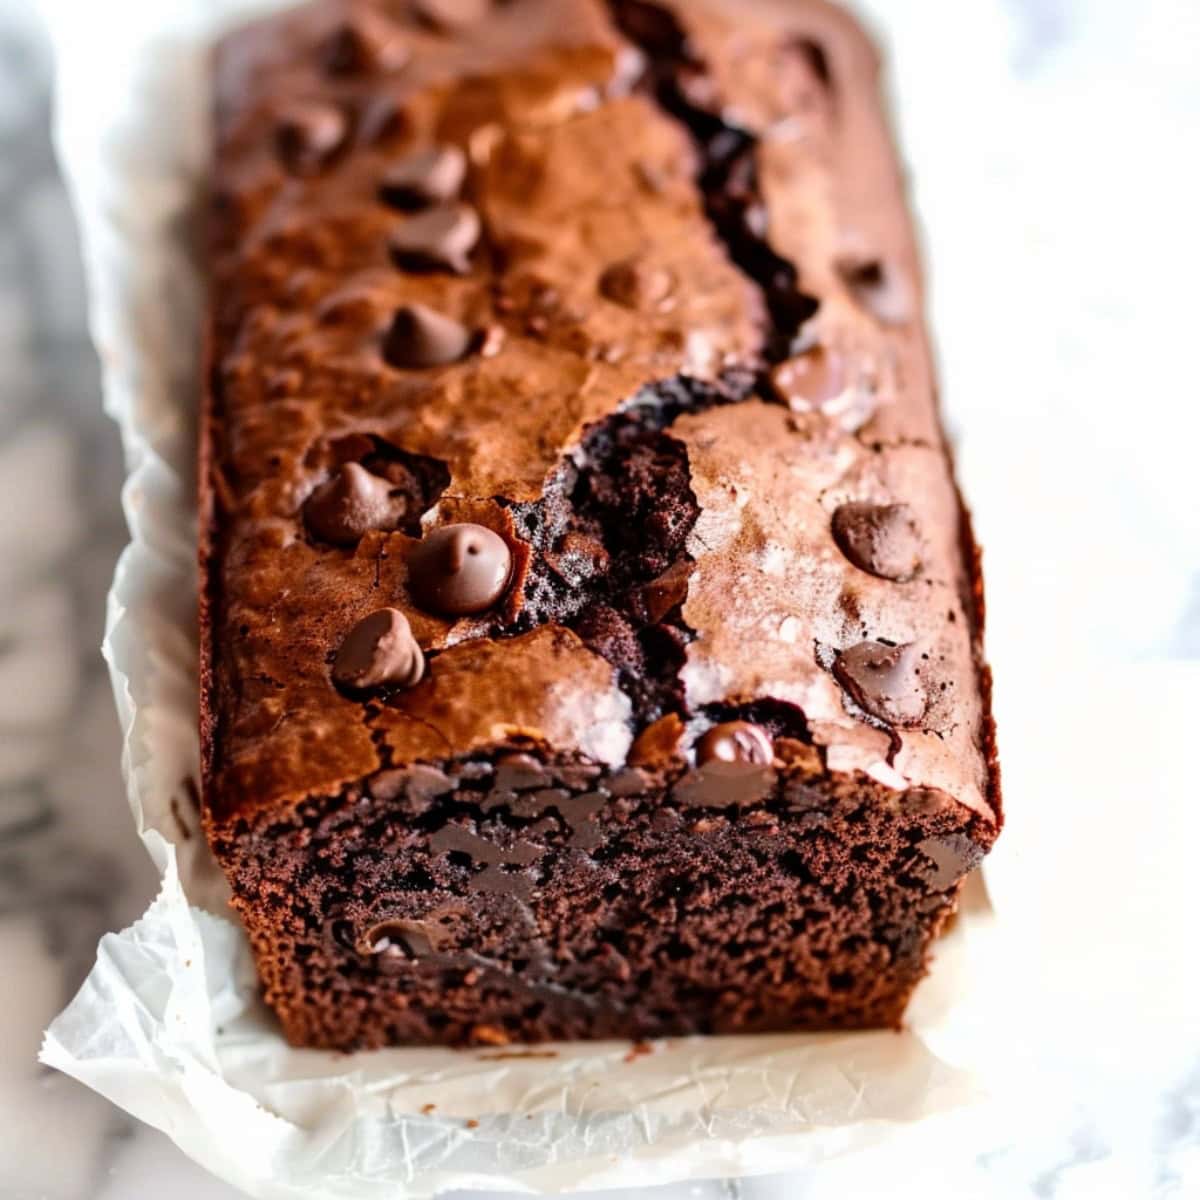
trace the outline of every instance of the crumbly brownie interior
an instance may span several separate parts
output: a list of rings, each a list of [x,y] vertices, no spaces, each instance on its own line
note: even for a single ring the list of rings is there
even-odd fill
[[[604,774],[590,763],[546,763],[519,752],[397,773],[378,799],[357,791],[307,803],[283,820],[263,821],[220,850],[237,863],[233,884],[249,921],[269,999],[296,1043],[361,1049],[399,1043],[497,1044],[594,1037],[650,1037],[668,1034],[894,1026],[923,967],[927,939],[952,912],[961,876],[980,861],[991,830],[981,817],[968,823],[937,793],[889,794],[885,788],[830,778],[811,748],[792,740],[775,742],[786,766],[749,809],[709,796],[709,803],[679,802],[656,773],[635,768]]]
[[[232,36],[219,59],[213,371],[202,435],[202,712],[207,830],[253,944],[267,999],[294,1044],[338,1048],[897,1025],[965,876],[992,844],[1001,823],[977,555],[937,421],[913,247],[874,89],[874,57],[855,25],[821,2],[593,0],[350,4],[321,0]],[[422,573],[449,554],[474,555],[476,576],[438,593]],[[610,252],[614,210],[647,227]],[[382,611],[386,633],[353,640]]]

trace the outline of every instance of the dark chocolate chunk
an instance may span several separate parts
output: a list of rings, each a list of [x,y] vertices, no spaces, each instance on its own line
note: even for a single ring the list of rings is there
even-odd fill
[[[440,32],[450,32],[481,21],[491,8],[492,0],[413,0],[413,11],[423,23]]]
[[[543,848],[525,839],[515,839],[507,846],[500,845],[480,836],[465,825],[451,822],[432,834],[429,840],[430,848],[436,853],[455,852],[465,854],[473,861],[481,864],[527,866],[537,862],[545,853]]]
[[[552,780],[545,767],[533,755],[518,752],[501,755],[496,761],[496,787],[508,791],[518,791],[548,787]]]
[[[411,304],[397,310],[383,340],[383,356],[391,366],[399,368],[418,368],[445,365],[458,361],[468,353],[473,339],[471,331],[456,321],[421,304]]]
[[[901,726],[918,726],[924,716],[928,702],[927,692],[919,676],[920,652],[914,644],[894,645],[868,640],[849,647],[838,654],[833,664],[833,673],[857,704],[868,713],[889,724]]]
[[[397,28],[380,13],[371,8],[359,7],[337,26],[322,45],[321,55],[324,68],[331,75],[354,75],[380,71],[395,71],[405,66],[411,55]]]
[[[610,795],[618,798],[642,795],[651,789],[653,785],[650,776],[640,768],[627,766],[619,770],[604,781],[603,785]]]
[[[334,158],[344,143],[348,130],[348,124],[344,113],[337,106],[317,101],[303,101],[291,104],[280,117],[276,127],[276,142],[281,161],[295,174],[312,174],[322,169]]]
[[[424,656],[413,636],[406,616],[395,608],[385,608],[371,614],[359,622],[346,637],[335,658],[332,678],[341,686],[356,691],[363,691],[386,685],[410,687],[418,683],[424,674]]]
[[[911,285],[897,267],[877,259],[844,259],[838,265],[838,270],[847,288],[857,303],[884,325],[904,325],[912,319],[914,303]]]
[[[760,726],[744,721],[731,721],[716,725],[707,731],[699,740],[696,747],[696,760],[701,765],[712,762],[737,763],[752,765],[769,765],[773,760],[773,745],[769,734]]]
[[[600,275],[599,290],[607,298],[625,307],[636,310],[651,310],[658,306],[670,296],[674,288],[674,282],[670,272],[662,268],[649,265],[637,259],[626,259],[610,266]]]
[[[756,804],[765,799],[773,790],[776,778],[774,770],[768,765],[754,764],[713,759],[686,775],[675,785],[672,794],[676,802],[685,806],[722,808]]]
[[[403,800],[403,809],[411,815],[419,815],[428,809],[437,797],[453,790],[457,782],[439,769],[427,764],[416,763],[404,767],[383,769],[368,780],[368,789],[372,797],[390,802]]]
[[[407,562],[409,588],[417,602],[430,611],[458,616],[483,612],[492,607],[505,592],[511,575],[512,555],[507,543],[498,534],[483,526],[465,523],[442,526],[431,531],[410,551]]]
[[[419,209],[435,203],[452,201],[460,195],[466,175],[467,161],[464,153],[458,146],[447,144],[416,152],[393,164],[384,175],[379,186],[380,197],[389,204],[405,210]]]
[[[911,509],[905,504],[878,505],[862,502],[850,502],[842,505],[835,511],[831,522],[834,539],[848,560],[860,569],[889,580],[904,581],[912,579],[920,568],[922,545],[920,532]]]
[[[313,491],[303,508],[305,523],[312,534],[321,540],[335,545],[354,546],[368,530],[392,528],[397,518],[397,505],[391,498],[391,485],[389,481],[368,471],[357,462],[344,462],[333,476]]]
[[[469,256],[478,242],[481,232],[480,220],[474,208],[464,204],[451,204],[432,208],[408,218],[390,237],[390,248],[393,259],[404,269],[416,271],[446,269],[462,274],[470,270]]]

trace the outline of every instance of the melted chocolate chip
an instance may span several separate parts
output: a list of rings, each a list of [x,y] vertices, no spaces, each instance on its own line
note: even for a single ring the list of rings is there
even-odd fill
[[[928,701],[927,693],[918,673],[919,651],[911,644],[893,646],[868,639],[840,652],[833,663],[833,673],[857,704],[868,713],[891,725],[912,727],[919,725],[925,713]]]
[[[455,780],[437,768],[426,764],[415,763],[401,768],[390,768],[379,771],[368,780],[368,789],[372,797],[396,804],[403,811],[414,816],[422,814],[430,808],[437,797],[451,791],[456,784]]]
[[[877,259],[860,260],[848,259],[838,263],[838,270],[847,288],[857,303],[883,324],[893,326],[907,324],[913,317],[913,300],[912,289],[905,276],[894,266],[888,265]]]
[[[686,775],[675,785],[672,795],[676,802],[684,806],[720,808],[757,804],[770,795],[775,783],[775,772],[770,766],[717,760],[712,760]]]
[[[922,544],[920,532],[911,509],[905,504],[876,505],[863,502],[850,502],[840,506],[833,515],[831,525],[835,542],[849,561],[861,569],[879,577],[895,581],[911,580],[920,568]]]
[[[399,70],[409,61],[410,53],[397,30],[385,17],[371,9],[363,8],[354,12],[333,31],[322,46],[321,55],[324,68],[329,74],[337,76]]]
[[[352,546],[369,530],[391,528],[402,513],[397,512],[398,505],[391,498],[391,484],[385,479],[371,473],[356,462],[345,462],[331,478],[316,488],[304,505],[303,514],[308,529],[318,539],[335,545]]]
[[[457,145],[442,145],[411,154],[392,165],[381,180],[379,190],[381,198],[390,205],[406,210],[419,209],[435,203],[451,201],[459,196],[465,179],[467,163],[464,152]]]
[[[295,174],[310,174],[319,171],[333,159],[344,143],[348,130],[345,114],[335,105],[314,101],[293,103],[280,117],[276,127],[276,143],[280,157],[286,167]]]
[[[456,616],[480,613],[492,607],[504,594],[511,574],[512,556],[507,544],[499,535],[483,526],[465,523],[442,526],[433,530],[410,551],[408,558],[409,588],[419,604],[430,611]]]
[[[407,219],[391,236],[390,249],[395,262],[403,268],[416,271],[446,269],[465,275],[470,269],[469,257],[480,238],[481,226],[478,214],[469,205],[455,204],[432,208]]]
[[[383,356],[391,366],[399,368],[418,368],[445,365],[458,361],[469,352],[473,339],[473,333],[457,321],[420,304],[411,304],[397,310],[383,340]]]
[[[732,721],[716,725],[705,733],[699,740],[696,747],[697,762],[701,765],[712,762],[737,763],[752,765],[769,765],[773,760],[773,747],[771,739],[767,732],[759,726],[745,721]]]
[[[627,308],[644,311],[656,308],[672,294],[674,282],[670,272],[665,269],[652,266],[636,259],[627,259],[609,266],[599,278],[599,290],[607,298]]]
[[[529,754],[516,752],[501,755],[496,761],[496,787],[508,791],[520,791],[547,787],[551,781],[551,777],[542,763]]]
[[[337,654],[333,666],[333,680],[342,687],[356,691],[363,691],[387,685],[411,687],[418,683],[424,674],[424,657],[412,634],[406,617],[396,609],[385,608],[371,614],[359,622],[347,636]]]

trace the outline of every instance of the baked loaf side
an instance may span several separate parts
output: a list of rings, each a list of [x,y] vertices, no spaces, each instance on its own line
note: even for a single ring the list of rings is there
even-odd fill
[[[1001,821],[977,559],[937,416],[914,241],[877,92],[875,52],[847,15],[819,1],[322,0],[232,34],[217,52],[209,382],[201,434],[202,728],[206,828],[252,942],[267,997],[293,1043],[333,1048],[897,1024],[966,873],[991,846]]]

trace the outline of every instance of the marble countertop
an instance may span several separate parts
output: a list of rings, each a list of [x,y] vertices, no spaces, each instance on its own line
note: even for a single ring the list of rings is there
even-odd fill
[[[0,959],[6,991],[0,1014],[0,1196],[14,1200],[132,1200],[169,1193],[174,1200],[225,1200],[236,1194],[186,1159],[163,1134],[138,1124],[104,1100],[34,1062],[42,1031],[85,976],[101,933],[126,925],[142,912],[153,893],[157,877],[130,827],[120,774],[117,729],[106,672],[98,654],[105,595],[116,556],[127,539],[118,501],[123,469],[117,435],[99,408],[97,362],[88,342],[81,276],[72,218],[49,145],[49,61],[31,0],[0,0],[0,541]],[[1135,1098],[1124,1089],[1079,1095],[1059,1124],[1018,1142],[1001,1128],[987,1152],[930,1162],[919,1178],[889,1178],[886,1161],[834,1163],[815,1176],[715,1181],[654,1190],[655,1200],[813,1200],[836,1196],[1120,1197],[1200,1195],[1200,1038],[1191,1057],[1156,1075]],[[1076,54],[1089,38],[1120,67],[1123,5],[1097,4],[1087,10],[1070,0],[1008,0],[1023,34],[1013,49],[1014,72],[1036,73],[1049,56]],[[1171,636],[1174,654],[1200,657],[1199,587]],[[1178,96],[1178,113],[1191,113],[1191,157],[1200,128],[1200,93],[1194,87]],[[1184,9],[1177,3],[1144,4],[1140,32]],[[1178,82],[1200,50],[1179,47]],[[1200,550],[1191,564],[1200,582]]]

